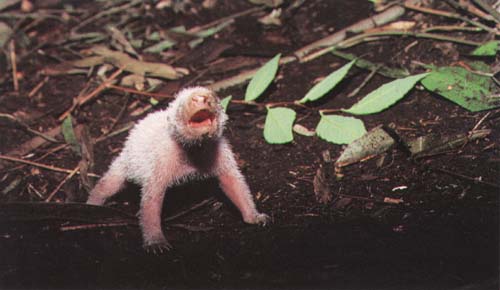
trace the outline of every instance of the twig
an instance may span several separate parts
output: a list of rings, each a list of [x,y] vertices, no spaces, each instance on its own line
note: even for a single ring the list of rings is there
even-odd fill
[[[336,113],[340,112],[343,110],[341,109],[322,109],[324,110],[319,110],[320,115],[321,114]]]
[[[28,98],[30,98],[34,96],[48,81],[49,80],[49,76],[46,76],[43,80],[38,83],[28,94]]]
[[[312,51],[320,48],[332,46],[336,44],[345,39],[348,33],[359,33],[368,29],[383,25],[396,19],[403,15],[405,11],[404,7],[398,6],[394,6],[381,13],[360,21],[329,36],[314,42],[294,52],[295,55],[300,59],[301,59]]]
[[[203,25],[194,27],[188,30],[189,33],[196,33],[204,30],[208,28],[216,26],[227,21],[231,20],[250,14],[264,10],[264,7],[254,7],[241,12],[240,12],[224,17]]]
[[[374,69],[370,72],[370,73],[359,86],[346,96],[349,98],[353,97],[359,93],[361,89],[365,87],[367,84],[373,77],[377,72],[379,68],[378,67]]]
[[[446,32],[453,31],[463,31],[474,32],[478,32],[482,31],[482,29],[478,27],[471,27],[467,26],[465,27],[461,26],[447,25],[443,25],[439,26],[435,26],[427,28],[422,30],[423,32],[442,31],[448,31]]]
[[[473,0],[477,5],[489,13],[495,19],[497,23],[500,23],[500,13],[498,12],[485,2],[482,0]]]
[[[107,85],[108,88],[120,91],[134,94],[139,95],[149,96],[150,97],[162,99],[167,99],[175,97],[173,95],[167,94],[156,93],[148,92],[141,91],[130,88],[110,84]]]
[[[136,225],[136,224],[128,222],[119,222],[115,223],[93,224],[88,224],[72,226],[63,226],[59,227],[60,231],[67,231],[84,230],[105,228],[114,227],[120,227],[125,226]]]
[[[104,137],[105,136],[114,129],[114,128],[120,119],[121,119],[127,108],[128,103],[128,99],[126,99],[123,105],[118,114],[113,120],[112,124],[97,138],[95,139],[99,139]]]
[[[196,204],[191,207],[172,216],[166,218],[164,221],[171,221],[176,219],[186,214],[204,206],[215,201],[216,200],[212,197],[211,197],[207,199],[206,199],[201,202]]]
[[[128,10],[130,8],[143,2],[142,0],[134,0],[121,6],[115,7],[113,7],[107,10],[98,13],[86,19],[81,22],[76,26],[72,28],[72,32],[74,33],[83,27],[90,23],[95,21],[100,18],[121,12],[122,11]]]
[[[480,43],[443,35],[429,33],[423,32],[414,32],[398,30],[392,30],[388,31],[369,32],[357,35],[339,42],[336,44],[322,49],[308,55],[302,57],[301,62],[307,62],[315,59],[327,53],[331,52],[336,49],[343,49],[351,47],[359,44],[364,42],[375,41],[379,40],[383,37],[390,36],[408,36],[418,38],[425,38],[458,43],[467,45],[476,46],[482,45]]]
[[[432,170],[441,172],[450,175],[464,179],[470,181],[474,183],[492,187],[498,189],[500,189],[500,185],[491,182],[480,180],[480,179],[468,176],[452,171],[451,171],[441,168],[428,167]]]
[[[458,14],[434,9],[417,6],[406,2],[404,5],[405,8],[433,15],[435,15],[449,18],[456,19],[466,22],[472,25],[480,28],[484,30],[492,33],[499,34],[499,32],[498,31],[479,22],[471,20]]]
[[[394,30],[392,31],[387,31],[368,33],[361,34],[345,40],[338,44],[337,47],[342,48],[348,48],[363,42],[367,39],[370,41],[372,40],[368,38],[376,37],[391,36],[408,36],[418,38],[424,38],[445,41],[453,42],[461,44],[473,46],[477,46],[481,45],[481,43],[453,37],[442,35],[430,33],[420,32],[414,32],[406,31]],[[378,38],[374,38],[373,40],[378,40]]]
[[[87,95],[81,97],[77,97],[77,99],[69,109],[61,115],[58,119],[60,121],[64,120],[69,114],[78,107],[86,103],[108,87],[123,71],[123,68],[120,68],[104,81],[95,89],[90,93]]]
[[[118,129],[106,135],[98,137],[96,140],[96,144],[97,143],[101,142],[107,139],[127,131],[134,127],[135,122],[129,122],[125,124],[125,125]]]
[[[17,65],[15,49],[15,44],[14,40],[11,40],[9,44],[10,56],[11,65],[12,69],[12,74],[14,90],[17,92],[19,91],[19,82],[17,72]]]
[[[52,137],[48,135],[38,131],[31,128],[26,124],[14,116],[10,114],[0,113],[0,118],[5,118],[10,120],[14,122],[22,127],[29,132],[30,132],[45,139],[46,140],[51,142],[58,143],[58,141]]]
[[[491,113],[492,112],[489,112],[485,114],[476,124],[473,128],[474,129],[470,130],[471,132],[476,131],[483,122]]]
[[[0,153],[0,159],[9,161],[13,162],[22,163],[38,167],[57,172],[59,172],[71,174],[73,170],[57,167],[36,162],[26,160],[19,158],[9,156],[1,155]],[[89,173],[88,176],[95,177],[100,177],[99,175],[91,173]],[[76,173],[79,174],[79,172]]]
[[[50,202],[53,197],[66,182],[70,179],[77,173],[80,168],[80,165],[77,165],[59,184],[49,195],[45,200],[45,202]]]

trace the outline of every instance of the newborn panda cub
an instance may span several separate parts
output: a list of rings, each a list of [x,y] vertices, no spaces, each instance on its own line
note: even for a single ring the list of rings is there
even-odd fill
[[[224,112],[217,96],[209,89],[202,87],[192,87],[181,90],[166,110],[149,114],[132,129],[122,151],[91,192],[87,204],[101,205],[110,197],[119,191],[127,179],[141,185],[141,202],[139,214],[144,246],[147,251],[160,252],[171,248],[161,229],[161,213],[165,191],[170,187],[193,178],[217,177],[221,188],[240,211],[245,222],[251,224],[266,224],[270,216],[258,212],[247,184],[237,165],[234,155],[226,138],[222,136],[227,116]]]

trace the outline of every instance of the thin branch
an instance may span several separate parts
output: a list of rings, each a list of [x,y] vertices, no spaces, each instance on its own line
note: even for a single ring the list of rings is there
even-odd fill
[[[175,97],[169,94],[156,93],[148,92],[141,91],[130,88],[115,85],[111,84],[108,84],[107,87],[108,88],[124,92],[151,97],[155,98],[164,99],[169,99]]]
[[[216,200],[212,197],[209,198],[204,200],[199,203],[196,204],[187,209],[165,219],[163,220],[166,221],[171,221],[176,219],[186,214],[204,206],[215,201]]]
[[[418,38],[424,38],[458,43],[466,45],[477,46],[481,45],[481,43],[443,35],[429,33],[423,32],[415,32],[396,30],[386,31],[372,32],[360,34],[344,40],[340,42],[335,45],[324,48],[306,56],[303,56],[301,60],[303,62],[307,62],[315,59],[336,49],[343,49],[351,47],[359,44],[364,42],[375,41],[382,39],[383,37],[396,36],[408,36]]]
[[[80,167],[80,165],[77,165],[59,184],[49,195],[45,200],[45,202],[50,202],[51,200],[54,196],[65,183],[70,179],[79,171]]]
[[[418,6],[405,2],[404,6],[405,8],[433,15],[445,17],[460,20],[466,22],[472,25],[480,28],[484,30],[492,33],[499,34],[499,32],[498,31],[479,22],[471,20],[458,14],[445,11],[439,10],[423,7]]]
[[[189,33],[196,33],[207,29],[208,28],[216,26],[227,21],[236,19],[237,18],[251,14],[255,12],[259,12],[264,10],[264,7],[254,7],[241,12],[240,12],[224,17],[203,25],[194,27],[188,30]]]
[[[0,118],[5,118],[10,120],[19,125],[29,132],[41,137],[48,141],[55,143],[59,142],[54,138],[50,136],[39,131],[33,129],[26,124],[25,123],[14,116],[10,114],[0,113]]]
[[[485,2],[482,0],[473,0],[477,5],[489,13],[495,19],[497,23],[500,23],[500,13],[493,8]]]
[[[46,76],[43,80],[38,83],[28,94],[28,98],[30,98],[32,97],[39,92],[42,87],[48,82],[49,78],[49,76]]]
[[[108,78],[104,81],[95,89],[90,93],[87,95],[81,97],[77,97],[72,106],[58,118],[59,122],[65,119],[74,110],[78,107],[86,103],[92,99],[105,89],[123,72],[123,68],[120,68],[115,72]]]
[[[405,11],[404,7],[398,6],[394,6],[381,13],[360,21],[341,30],[331,35],[310,44],[294,52],[294,55],[301,59],[308,54],[313,51],[319,48],[328,47],[332,46],[338,43],[346,38],[349,33],[359,33],[372,28],[380,26],[395,20],[403,15]]]
[[[103,11],[100,12],[82,21],[76,26],[72,29],[73,34],[81,28],[95,21],[100,18],[118,13],[129,9],[143,2],[142,0],[134,0],[121,6],[115,7],[113,7],[107,10]]]
[[[500,185],[490,182],[481,180],[478,178],[471,177],[466,175],[440,168],[428,167],[432,170],[437,171],[453,176],[467,180],[473,182],[473,183],[487,186],[492,187],[498,189],[500,189]]]
[[[358,94],[361,90],[361,89],[365,87],[368,83],[374,76],[377,72],[379,68],[378,66],[377,68],[373,69],[370,73],[363,81],[360,85],[355,88],[352,92],[347,95],[348,98],[351,98]]]
[[[57,172],[68,173],[66,174],[71,174],[73,170],[63,168],[44,164],[27,160],[19,158],[4,155],[0,155],[0,159],[9,161],[14,162],[26,164],[37,167]],[[91,173],[89,173],[88,176],[95,177],[100,177],[99,175]],[[78,175],[81,172],[77,172]]]

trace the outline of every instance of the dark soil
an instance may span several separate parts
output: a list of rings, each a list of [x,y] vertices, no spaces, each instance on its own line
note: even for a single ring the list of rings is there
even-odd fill
[[[141,234],[134,216],[139,206],[139,187],[131,184],[102,210],[74,203],[85,201],[87,193],[79,178],[74,177],[64,184],[52,199],[56,203],[40,204],[67,175],[18,163],[2,161],[0,174],[0,258],[0,288],[112,288],[116,289],[173,288],[228,288],[425,289],[499,289],[499,241],[500,111],[491,111],[478,127],[493,130],[489,136],[436,156],[413,160],[404,149],[397,146],[385,155],[383,161],[378,157],[346,167],[341,180],[331,180],[332,200],[324,205],[316,200],[312,182],[326,149],[335,159],[343,149],[318,138],[296,135],[292,145],[270,145],[261,137],[266,110],[232,103],[228,111],[230,119],[226,132],[260,209],[273,217],[273,223],[266,227],[247,226],[213,180],[194,182],[168,190],[164,207],[164,218],[189,210],[182,216],[164,223],[164,230],[175,249],[163,255],[149,255],[141,248]],[[264,14],[255,13],[236,19],[235,23],[191,50],[184,42],[174,48],[174,58],[144,53],[145,59],[166,62],[191,69],[192,74],[179,80],[164,82],[156,92],[173,95],[182,86],[207,84],[256,66],[279,52],[287,55],[309,43],[374,14],[368,1],[317,1],[311,0],[287,15],[282,26],[268,28],[255,21]],[[90,45],[77,43],[68,50],[61,43],[70,36],[71,29],[112,2],[61,1],[77,8],[67,21],[48,18],[35,23],[33,19],[7,20],[19,27],[13,38],[18,45],[18,71],[22,73],[19,90],[15,93],[10,69],[2,56],[0,67],[0,112],[23,117],[31,128],[44,132],[59,124],[58,118],[89,83],[93,89],[100,83],[94,74],[51,76],[38,93],[28,97],[30,91],[45,78],[41,71],[65,60],[71,60]],[[427,91],[413,90],[400,102],[382,113],[361,117],[368,129],[381,125],[391,126],[405,140],[432,133],[440,136],[468,133],[488,112],[471,113]],[[202,9],[197,0],[185,13],[154,9],[154,4],[142,4],[136,7],[141,14],[133,18],[134,10],[103,17],[82,28],[83,32],[104,32],[107,24],[125,22],[137,31],[136,38],[144,38],[144,31],[184,25],[189,29],[253,7],[246,1],[220,0],[214,9]],[[436,41],[407,38],[393,38],[359,45],[348,51],[371,61],[408,69],[415,73],[424,71],[413,62],[450,65],[467,60],[468,47],[452,44],[446,47]],[[114,129],[145,116],[134,116],[134,110],[149,105],[149,97],[107,89],[94,100],[73,112],[75,124],[88,126],[91,138],[97,138],[116,121]],[[310,62],[289,64],[280,68],[279,77],[258,102],[280,102],[300,99],[315,81],[346,61],[328,54]],[[361,84],[369,72],[357,69],[323,101],[309,105],[311,110],[298,108],[298,123],[313,129],[319,120],[317,110],[347,107],[389,79],[377,75],[354,99],[346,96]],[[81,159],[67,147],[54,151],[61,143],[47,143],[21,158],[72,170]],[[101,174],[120,150],[127,134],[122,133],[95,144],[93,172]],[[0,119],[0,153],[6,155],[35,136],[8,120]],[[418,19],[419,23],[450,24],[449,20],[408,11],[402,19]],[[33,1],[36,9],[64,9],[60,1]],[[220,96],[232,95],[239,100],[244,95],[245,86],[238,86],[219,92]],[[383,197],[400,198],[405,201],[397,205],[382,202]],[[469,38],[485,42],[487,34],[464,34]],[[153,110],[165,108],[169,100],[162,100]],[[189,211],[195,205],[208,199],[203,206]],[[15,5],[7,12],[20,12]],[[441,3],[439,9],[451,9]]]

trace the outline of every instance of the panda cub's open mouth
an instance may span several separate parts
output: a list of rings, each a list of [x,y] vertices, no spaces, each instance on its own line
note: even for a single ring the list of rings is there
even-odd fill
[[[188,122],[188,126],[196,128],[201,127],[206,127],[211,126],[215,119],[215,114],[209,110],[205,109],[201,109],[203,110],[198,111],[194,114],[191,117]]]

